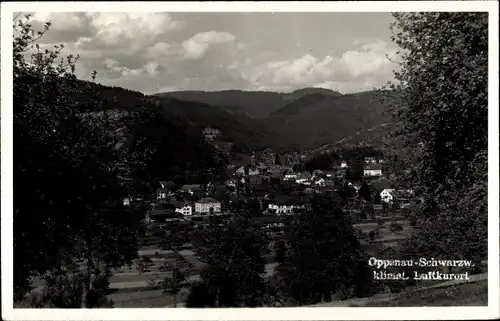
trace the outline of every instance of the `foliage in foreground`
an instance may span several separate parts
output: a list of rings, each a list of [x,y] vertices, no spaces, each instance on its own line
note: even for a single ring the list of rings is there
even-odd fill
[[[390,112],[399,125],[392,134],[393,140],[405,147],[404,151],[411,166],[409,176],[417,193],[425,202],[417,209],[418,221],[413,235],[406,247],[406,255],[413,257],[424,255],[453,259],[479,260],[485,257],[487,250],[487,140],[488,102],[487,98],[488,68],[488,13],[443,12],[439,13],[394,13],[396,21],[392,27],[394,33],[393,40],[401,49],[400,70],[394,74],[399,84],[391,84],[390,88],[400,96],[398,103],[390,106]]]
[[[327,196],[318,196],[311,202],[311,209],[297,216],[286,229],[286,239],[287,251],[283,262],[278,266],[277,286],[280,292],[285,298],[299,304],[312,304],[324,301],[330,301],[334,294],[341,293],[343,297],[369,295],[371,290],[371,271],[364,256],[350,221],[346,217],[341,209],[341,200],[337,198],[331,198]]]
[[[267,251],[268,240],[266,236],[253,222],[247,215],[240,213],[223,225],[215,221],[211,221],[209,225],[196,232],[195,239],[196,251],[200,261],[207,264],[201,273],[202,281],[192,287],[191,292],[187,299],[186,307],[249,307],[262,306],[266,297],[266,284],[264,279],[265,267],[265,260],[264,256]]]
[[[112,148],[116,140],[98,119],[89,120],[80,113],[72,94],[82,90],[74,74],[76,57],[61,58],[62,45],[43,50],[36,42],[45,32],[36,33],[29,24],[29,16],[14,23],[14,49],[13,116],[15,141],[14,153],[14,283],[17,299],[22,299],[29,286],[32,277],[45,274],[50,287],[51,282],[69,282],[75,292],[67,304],[73,308],[91,289],[91,276],[104,266],[109,267],[121,266],[130,262],[137,255],[138,241],[141,230],[141,215],[133,208],[123,206],[122,201],[128,194],[127,182],[116,178],[127,176],[127,172],[119,164],[120,155]],[[84,259],[84,270],[66,278],[54,278],[54,272],[79,259]],[[51,26],[47,22],[45,31]]]

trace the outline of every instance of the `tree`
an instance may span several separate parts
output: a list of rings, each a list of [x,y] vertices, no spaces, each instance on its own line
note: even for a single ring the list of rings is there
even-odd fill
[[[170,277],[165,278],[163,284],[164,292],[173,295],[174,301],[174,307],[177,307],[177,296],[181,289],[182,282],[186,281],[185,275],[178,268],[174,268],[172,271],[172,277],[168,278]]]
[[[102,102],[94,99],[96,95],[92,88],[93,84],[79,81],[74,76],[76,57],[70,56],[60,60],[63,45],[44,50],[35,42],[49,30],[50,23],[45,24],[45,30],[36,34],[29,22],[31,16],[27,16],[15,22],[13,45],[13,103],[13,120],[15,140],[14,149],[14,269],[14,284],[17,298],[23,298],[33,276],[47,274],[47,280],[63,282],[62,278],[50,279],[65,265],[83,257],[85,268],[82,298],[86,297],[91,288],[91,279],[96,270],[128,264],[137,256],[138,241],[142,231],[142,214],[137,207],[123,207],[122,200],[131,192],[127,183],[128,169],[120,166],[121,160],[117,151],[113,149],[116,137],[102,124],[106,114],[93,114]],[[75,97],[85,91],[92,99],[88,106],[90,113],[81,113],[81,105]]]
[[[252,198],[247,200],[244,206],[249,215],[254,216],[262,216],[261,205],[259,200],[254,198]]]
[[[342,198],[346,199],[347,200],[352,198],[355,197],[356,192],[355,189],[346,182],[344,185],[342,190],[341,193]]]
[[[275,157],[274,164],[277,165],[282,165],[281,159],[280,158],[278,154],[276,154]]]
[[[391,223],[390,228],[391,231],[394,232],[401,232],[403,230],[403,226],[401,224],[397,223]]]
[[[211,221],[207,226],[200,228],[194,236],[194,244],[200,261],[206,264],[200,274],[202,280],[193,286],[187,301],[189,307],[198,307],[202,306],[215,307],[252,307],[261,305],[265,295],[266,286],[262,275],[265,271],[265,262],[264,255],[268,250],[268,242],[266,234],[255,224],[247,214],[237,212],[225,226]]]
[[[276,262],[281,263],[283,263],[285,259],[286,251],[286,243],[282,240],[278,240],[275,244]]]
[[[323,154],[316,156],[309,160],[305,165],[306,170],[311,171],[311,172],[316,169],[323,170],[331,170],[333,167],[333,161],[331,157],[327,154]]]
[[[340,208],[340,199],[323,196],[316,196],[311,203],[311,210],[297,216],[286,228],[285,235],[288,250],[285,260],[278,267],[278,273],[282,283],[281,287],[284,296],[296,303],[307,304],[312,304],[325,300],[330,300],[332,294],[339,292],[346,296],[353,290],[355,279],[362,276],[354,274],[360,271],[356,269],[362,259],[361,248],[352,226],[352,222],[347,220]]]
[[[381,198],[380,192],[377,189],[374,194],[374,204],[380,205],[382,201]]]
[[[369,201],[373,200],[371,198],[371,191],[369,185],[364,181],[358,191],[358,195],[364,199],[364,200],[369,202]]]
[[[405,147],[402,151],[412,165],[407,178],[414,184],[417,196],[422,197],[425,201],[416,211],[419,223],[408,245],[408,253],[414,251],[413,255],[445,255],[451,258],[478,258],[486,256],[487,224],[486,206],[488,91],[488,13],[479,13],[444,12],[440,13],[396,13],[392,39],[400,48],[399,71],[394,74],[398,83],[389,85],[391,95],[397,95],[398,99],[390,105],[389,112],[397,121],[398,126],[392,134],[392,140]]]
[[[362,162],[359,159],[355,159],[351,164],[353,165],[347,170],[346,175],[346,179],[350,181],[358,181],[362,179],[364,175],[364,171]]]
[[[300,163],[297,163],[292,166],[292,170],[295,172],[301,172],[306,170],[306,166],[305,168],[304,164]]]

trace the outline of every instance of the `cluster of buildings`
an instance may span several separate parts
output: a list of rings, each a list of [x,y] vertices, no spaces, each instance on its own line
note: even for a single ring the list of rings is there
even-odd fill
[[[277,156],[270,150],[266,150],[252,154],[247,165],[228,165],[228,171],[229,179],[223,182],[213,181],[207,184],[194,184],[184,185],[179,189],[171,182],[162,181],[157,191],[154,206],[148,213],[146,219],[152,221],[197,217],[209,215],[223,215],[230,214],[232,202],[252,199],[259,204],[260,215],[277,216],[291,215],[306,210],[312,196],[318,193],[332,193],[343,188],[346,183],[357,193],[361,186],[361,182],[349,182],[344,178],[351,165],[346,161],[339,161],[334,165],[332,170],[313,170],[312,172],[296,170],[301,167],[287,165],[277,164]],[[409,203],[413,196],[413,191],[399,190],[386,186],[375,187],[376,193],[380,193],[380,201],[387,204],[398,203]],[[383,160],[372,157],[365,157],[363,167],[364,175],[370,177],[381,177]],[[299,191],[292,196],[275,190],[282,190],[283,185]],[[206,129],[207,140],[220,134],[217,130],[212,131]],[[302,155],[295,155],[299,160]]]

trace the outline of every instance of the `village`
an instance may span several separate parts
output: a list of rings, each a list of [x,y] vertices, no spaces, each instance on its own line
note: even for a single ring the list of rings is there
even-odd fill
[[[275,154],[271,149],[252,153],[244,164],[228,164],[227,169],[228,179],[223,181],[213,180],[204,184],[185,184],[179,187],[172,181],[160,181],[155,194],[148,203],[148,209],[144,216],[147,230],[136,265],[114,272],[110,286],[115,292],[110,295],[116,306],[165,306],[165,300],[177,306],[187,294],[190,282],[197,281],[204,264],[198,261],[189,237],[190,232],[214,219],[220,224],[236,213],[238,204],[243,207],[257,225],[266,232],[270,239],[269,253],[266,257],[266,274],[271,277],[277,264],[277,244],[284,238],[286,225],[295,215],[306,212],[314,195],[322,194],[339,195],[345,200],[343,210],[353,224],[353,229],[367,255],[389,257],[397,255],[402,241],[407,238],[416,222],[409,214],[409,209],[420,201],[414,195],[414,191],[392,185],[384,174],[384,160],[379,157],[364,157],[363,162],[363,178],[358,181],[346,180],[351,164],[344,159],[334,163],[331,170],[304,170],[300,163],[305,161],[305,157]],[[173,269],[180,269],[187,278],[178,296],[168,296],[161,290],[163,279],[171,274]],[[123,204],[128,205],[135,201],[146,202],[129,198]]]

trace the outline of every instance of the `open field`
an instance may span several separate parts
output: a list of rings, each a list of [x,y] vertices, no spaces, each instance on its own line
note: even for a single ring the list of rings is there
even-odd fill
[[[149,244],[142,246],[138,252],[139,257],[151,259],[150,263],[143,272],[139,272],[135,263],[131,267],[125,266],[114,270],[113,275],[110,280],[110,293],[107,297],[114,301],[114,307],[166,307],[173,306],[175,301],[172,295],[163,292],[162,285],[164,278],[171,276],[171,272],[164,268],[165,263],[175,264],[178,257],[173,251],[160,249],[156,242],[149,243]],[[407,237],[411,230],[411,228],[406,221],[401,218],[384,219],[384,223],[381,228],[375,220],[365,221],[354,225],[354,229],[361,229],[364,233],[379,228],[379,235],[375,241],[384,243],[396,242]],[[181,292],[177,296],[177,306],[180,306],[185,299],[189,291],[189,284],[199,280],[199,274],[203,266],[203,264],[197,260],[195,251],[185,249],[178,252],[187,261],[192,263],[192,268],[185,272],[187,280],[183,287]],[[266,272],[267,276],[272,275],[277,264],[275,261],[275,255],[272,250],[266,257]],[[397,222],[403,226],[403,230],[396,233],[390,231],[389,229],[391,222]],[[39,288],[44,285],[42,280],[37,283]]]

